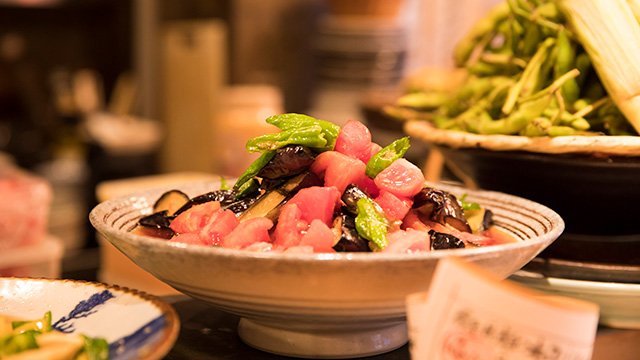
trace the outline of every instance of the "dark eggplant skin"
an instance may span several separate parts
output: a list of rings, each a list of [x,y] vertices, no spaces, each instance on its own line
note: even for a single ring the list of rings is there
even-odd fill
[[[177,189],[173,189],[165,192],[157,199],[153,206],[153,212],[159,212],[165,210],[178,209],[189,201],[189,196],[183,192]]]
[[[163,210],[143,217],[139,219],[138,224],[133,230],[133,232],[138,234],[156,237],[164,239],[169,239],[176,235],[175,231],[169,225],[175,216],[169,216],[167,211]]]
[[[428,234],[429,234],[431,246],[431,250],[435,250],[452,249],[465,248],[464,242],[453,235],[434,231],[435,230],[429,230]]]
[[[258,198],[258,196],[253,196],[251,197],[247,197],[224,206],[222,206],[223,211],[224,210],[230,210],[236,214],[240,214],[249,208],[252,204],[256,202]]]
[[[418,209],[419,212],[427,216],[434,221],[444,225],[449,225],[460,231],[471,233],[472,230],[467,221],[460,201],[452,194],[448,192],[429,187],[424,187],[414,198],[414,203],[412,207]]]
[[[139,219],[138,223],[141,225],[151,227],[169,227],[171,222],[176,216],[169,216],[167,210],[162,211],[156,212],[145,216]]]
[[[362,198],[367,198],[371,199],[370,195],[365,191],[361,189],[355,184],[349,184],[345,189],[341,197],[341,199],[344,204],[342,211],[355,216],[357,215],[357,201]],[[383,209],[378,206],[374,201],[374,205],[377,206],[380,213],[384,213]]]
[[[232,190],[217,190],[196,196],[192,198],[183,206],[176,211],[174,215],[177,215],[185,211],[195,205],[197,205],[212,201],[219,201],[222,206],[228,205],[234,202],[238,191]]]
[[[346,214],[342,214],[335,219],[340,222],[338,225],[340,229],[340,238],[332,248],[338,252],[371,252],[371,248],[369,246],[369,241],[360,236],[356,229],[355,220],[353,216]]]
[[[315,158],[315,154],[307,147],[299,145],[290,145],[276,150],[276,154],[257,174],[258,177],[265,179],[276,179],[294,176],[303,173],[309,169]]]

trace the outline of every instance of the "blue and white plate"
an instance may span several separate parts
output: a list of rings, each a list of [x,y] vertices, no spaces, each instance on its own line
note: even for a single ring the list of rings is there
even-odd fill
[[[52,311],[52,327],[58,331],[79,333],[92,337],[100,337],[106,339],[110,346],[110,358],[114,360],[144,359],[146,360],[159,359],[165,356],[173,346],[179,332],[179,322],[176,312],[172,307],[153,296],[125,288],[83,281],[23,278],[0,278],[0,314],[27,319],[38,319],[47,311]]]

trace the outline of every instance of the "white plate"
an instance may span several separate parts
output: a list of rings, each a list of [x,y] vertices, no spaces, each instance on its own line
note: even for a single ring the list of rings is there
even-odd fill
[[[630,329],[640,329],[640,284],[626,283],[604,282],[545,277],[541,275],[523,271],[519,271],[512,275],[509,279],[534,289],[553,295],[570,297],[587,301],[598,304],[600,308],[600,324],[611,327]]]
[[[88,336],[104,338],[109,344],[111,360],[151,360],[160,359],[166,355],[175,343],[179,330],[179,322],[175,310],[169,305],[150,295],[120,287],[82,281],[26,278],[0,278],[0,314],[26,319],[40,319],[46,311],[52,311],[52,328],[60,331],[84,334]]]

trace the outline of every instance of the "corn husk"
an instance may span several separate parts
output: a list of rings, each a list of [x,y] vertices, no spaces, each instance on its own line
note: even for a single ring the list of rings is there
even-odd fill
[[[565,15],[572,30],[591,58],[594,67],[610,97],[635,129],[640,133],[640,25],[634,14],[633,8],[639,9],[638,0],[559,0],[556,2]]]

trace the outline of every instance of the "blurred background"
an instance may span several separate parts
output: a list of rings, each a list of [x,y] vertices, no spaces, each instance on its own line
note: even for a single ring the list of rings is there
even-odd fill
[[[96,274],[98,262],[111,261],[98,251],[100,241],[88,221],[88,213],[97,202],[143,187],[158,186],[220,174],[230,178],[239,175],[255,157],[243,151],[245,141],[270,130],[263,120],[276,113],[299,112],[340,124],[354,118],[369,125],[375,141],[384,145],[403,135],[399,124],[381,115],[380,108],[396,98],[406,75],[426,66],[452,66],[451,51],[457,41],[497,0],[143,0],[0,0],[0,152],[13,166],[25,170],[48,183],[52,193],[45,233],[61,242],[57,251],[46,250],[49,255],[62,257],[62,268],[54,268],[54,275],[91,280],[109,280]],[[406,156],[422,165],[428,151],[416,142]],[[4,275],[25,275],[6,270]]]

